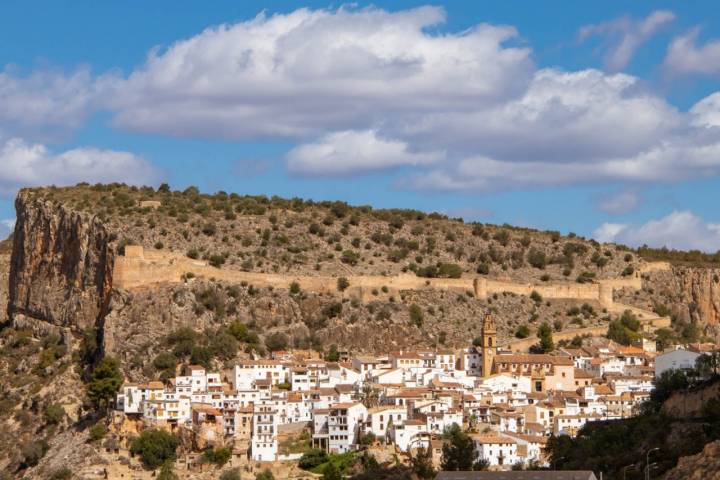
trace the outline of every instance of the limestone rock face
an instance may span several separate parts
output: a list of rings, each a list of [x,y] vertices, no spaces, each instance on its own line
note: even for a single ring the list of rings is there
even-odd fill
[[[13,241],[9,280],[8,315],[12,318],[21,315],[46,322],[55,326],[68,328],[77,332],[87,327],[97,325],[106,312],[112,286],[112,273],[114,253],[110,245],[110,236],[99,219],[70,209],[51,201],[34,197],[32,191],[25,190],[20,192],[16,200],[17,219]]]
[[[673,272],[681,299],[681,303],[687,305],[688,313],[692,320],[714,326],[720,324],[720,269],[702,268],[674,267]]]
[[[720,441],[715,441],[705,445],[703,451],[696,455],[680,458],[677,466],[665,474],[664,480],[715,480],[720,479]]]
[[[10,255],[6,254],[0,254],[0,323],[6,321],[6,308],[4,308],[7,304],[8,296],[9,274]]]

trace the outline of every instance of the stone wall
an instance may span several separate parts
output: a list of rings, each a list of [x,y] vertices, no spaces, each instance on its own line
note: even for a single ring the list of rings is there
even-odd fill
[[[191,273],[196,276],[234,282],[247,282],[259,287],[289,288],[291,283],[297,282],[302,289],[319,293],[337,292],[337,276],[302,276],[249,272],[216,268],[201,260],[194,260],[178,254],[159,251],[145,251],[140,246],[126,246],[126,255],[117,258],[113,277],[115,286],[124,289],[131,289],[158,283],[181,281],[184,274]],[[430,289],[462,292],[473,292],[477,298],[486,298],[495,293],[507,292],[528,296],[535,291],[544,298],[558,299],[597,300],[604,308],[613,305],[612,295],[613,289],[627,287],[639,289],[642,281],[639,276],[623,279],[601,280],[597,283],[580,284],[574,283],[542,284],[527,284],[481,278],[463,278],[455,279],[435,278],[429,279],[410,274],[401,274],[396,276],[349,276],[349,294],[359,296],[364,299],[369,298],[374,290],[388,289],[387,294],[396,294],[400,291]]]
[[[617,279],[603,279],[595,283],[580,284],[576,283],[561,283],[525,284],[485,278],[433,279],[418,277],[413,274],[403,274],[395,276],[348,276],[349,288],[342,293],[337,290],[337,276],[302,276],[249,272],[216,268],[201,260],[194,260],[176,253],[161,251],[145,251],[141,246],[126,246],[124,255],[116,259],[112,285],[118,288],[128,290],[146,287],[161,283],[182,281],[182,276],[190,273],[197,277],[202,277],[237,283],[245,282],[254,286],[288,289],[295,281],[302,290],[318,293],[327,293],[368,301],[393,297],[398,298],[402,290],[443,290],[461,293],[472,292],[480,300],[497,293],[509,292],[519,295],[530,296],[534,291],[547,299],[574,299],[580,301],[598,301],[602,307],[613,313],[620,313],[625,310],[631,310],[647,325],[656,328],[669,325],[669,319],[657,317],[653,312],[614,302],[613,290],[623,288],[641,289],[642,281],[640,275]],[[569,339],[578,334],[598,334],[607,327],[592,327],[585,331],[577,330],[556,334],[556,340]],[[527,341],[521,340],[513,344],[524,346]],[[653,269],[664,269],[665,265],[655,265]]]

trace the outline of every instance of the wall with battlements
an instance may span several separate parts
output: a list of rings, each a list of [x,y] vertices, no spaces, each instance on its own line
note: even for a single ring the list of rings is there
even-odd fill
[[[640,274],[625,278],[600,280],[595,283],[524,284],[483,278],[429,279],[418,277],[413,274],[403,274],[395,276],[348,276],[349,288],[342,293],[337,290],[337,277],[325,276],[301,276],[237,271],[212,267],[202,260],[194,260],[176,253],[157,251],[145,251],[141,246],[125,246],[125,255],[116,258],[113,276],[113,286],[122,289],[133,289],[147,287],[157,283],[181,282],[184,274],[191,273],[196,276],[236,283],[246,282],[255,286],[287,289],[296,281],[302,290],[318,293],[328,293],[366,301],[398,296],[401,290],[443,290],[461,293],[472,292],[478,299],[485,299],[492,294],[507,292],[528,296],[534,291],[547,299],[575,299],[579,301],[597,301],[612,314],[630,310],[638,316],[644,324],[654,328],[669,326],[669,318],[659,317],[653,312],[614,302],[613,290],[623,288],[642,289],[642,280]],[[569,339],[578,334],[604,334],[608,327],[602,326],[553,334],[556,340]],[[510,345],[513,350],[526,350],[537,339],[527,339],[514,342]],[[657,265],[647,266],[642,272],[659,270],[670,267],[659,261]]]
[[[546,298],[561,299],[596,300],[605,308],[614,309],[613,290],[621,288],[641,289],[642,281],[639,275],[626,278],[600,280],[596,283],[527,284],[480,278],[440,279],[429,279],[418,277],[413,274],[402,274],[395,276],[348,276],[350,287],[345,294],[363,299],[377,296],[380,289],[387,289],[386,295],[392,295],[404,290],[444,290],[460,292],[473,292],[477,298],[483,299],[495,293],[507,292],[528,296],[534,291]],[[131,289],[166,282],[181,282],[184,274],[191,273],[198,277],[212,278],[235,283],[246,282],[255,286],[286,289],[296,281],[302,289],[319,293],[338,293],[337,288],[337,278],[329,276],[298,276],[278,274],[247,272],[215,268],[200,260],[194,260],[176,253],[156,251],[145,251],[141,246],[125,246],[125,255],[116,258],[113,279],[114,286],[123,289]]]

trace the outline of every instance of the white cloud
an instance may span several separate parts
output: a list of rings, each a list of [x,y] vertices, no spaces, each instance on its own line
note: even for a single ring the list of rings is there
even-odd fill
[[[88,69],[80,69],[70,74],[51,70],[39,70],[24,76],[16,69],[8,67],[0,71],[0,136],[25,135],[32,135],[36,137],[47,137],[65,134],[81,125],[91,110],[93,99],[93,79]]]
[[[61,124],[49,106],[58,104],[68,117],[80,123],[88,108],[108,110],[115,125],[136,131],[196,138],[216,138],[237,140],[288,139],[295,144],[285,158],[288,170],[307,175],[353,175],[406,165],[413,172],[400,183],[418,189],[488,191],[612,181],[631,183],[679,181],[683,179],[720,174],[720,101],[713,94],[683,113],[646,87],[639,78],[625,74],[609,74],[593,69],[574,71],[534,68],[529,47],[518,47],[518,35],[513,27],[481,24],[463,31],[438,33],[436,27],[446,20],[443,9],[432,7],[390,12],[375,8],[333,10],[298,10],[210,28],[194,36],[152,51],[144,64],[127,76],[107,75],[92,81],[79,72],[77,80],[38,81],[38,88],[12,87],[40,98],[36,113],[22,120],[29,124]],[[581,35],[612,33],[619,39],[611,63],[622,65],[646,39],[673,18],[672,12],[658,11],[643,19],[587,27]],[[10,114],[0,112],[0,127],[22,117],[22,109],[14,104]],[[75,103],[65,98],[78,97]]]
[[[601,242],[616,242],[620,234],[628,228],[626,224],[613,223],[605,222],[593,232],[593,237],[597,240]]]
[[[81,181],[92,182],[123,182],[133,184],[143,184],[154,183],[158,178],[159,172],[145,160],[130,153],[121,151],[105,150],[89,147],[76,148],[57,154],[50,151],[45,145],[28,143],[16,138],[7,141],[0,146],[0,195],[12,195],[19,187],[54,184],[59,185],[74,184]]]
[[[598,209],[605,213],[614,214],[623,214],[628,213],[636,209],[639,203],[639,199],[636,191],[630,190],[623,190],[606,196],[600,199],[597,204]]]
[[[286,156],[287,164],[290,171],[297,173],[323,176],[328,175],[344,175],[369,172],[396,167],[410,165],[423,165],[435,163],[443,157],[443,153],[435,152],[415,153],[408,150],[407,144],[401,141],[379,138],[376,131],[347,131],[328,134],[316,142],[301,145],[292,149]]]
[[[674,13],[666,10],[655,10],[642,20],[634,20],[626,16],[598,24],[582,26],[579,32],[579,37],[581,41],[596,35],[606,38],[606,48],[605,63],[606,67],[614,71],[619,71],[627,66],[638,48],[662,28],[673,21],[675,17]]]
[[[720,127],[720,92],[717,92],[706,97],[697,103],[691,108],[690,112],[692,116],[692,124],[697,127]]]
[[[720,74],[720,40],[712,40],[700,46],[697,45],[697,40],[700,32],[700,28],[695,28],[683,35],[674,38],[669,47],[664,62],[664,68],[671,73],[679,75],[696,74],[716,75]]]
[[[13,230],[16,222],[15,219],[2,219],[0,222],[0,240],[3,240],[7,238]]]
[[[253,20],[211,28],[191,38],[175,43],[167,49],[151,52],[144,66],[125,79],[107,79],[103,82],[108,108],[116,112],[115,123],[129,129],[183,136],[241,139],[264,137],[308,139],[335,130],[364,130],[402,116],[437,111],[473,109],[497,103],[524,89],[532,68],[528,49],[503,46],[518,35],[514,28],[481,24],[460,33],[432,34],[428,30],[446,21],[444,11],[434,6],[389,13],[375,8],[326,10],[300,9],[288,14],[260,15]]]
[[[706,222],[689,211],[675,211],[660,219],[652,220],[638,226],[622,224],[605,223],[594,231],[594,236],[598,241],[622,243],[633,246],[647,245],[653,247],[664,247],[684,250],[695,249],[710,252],[720,251],[720,225]]]

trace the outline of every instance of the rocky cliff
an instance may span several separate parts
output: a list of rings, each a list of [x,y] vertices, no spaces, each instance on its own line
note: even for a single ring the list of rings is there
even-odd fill
[[[36,195],[33,190],[22,190],[16,200],[17,215],[10,266],[8,312],[15,325],[40,320],[52,326],[67,327],[76,332],[88,327],[96,325],[106,312],[112,286],[113,251],[110,245],[110,235],[97,217],[69,209],[64,205]]]
[[[701,452],[695,455],[680,458],[676,467],[665,474],[664,480],[715,480],[720,479],[720,441],[716,441],[707,444]]]
[[[665,290],[672,301],[672,306],[684,319],[709,325],[716,326],[720,324],[720,269],[709,268],[673,267],[670,280],[660,272],[650,278],[651,283],[661,290]]]

